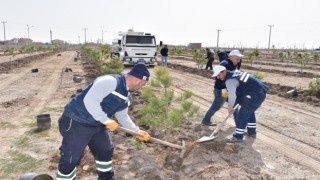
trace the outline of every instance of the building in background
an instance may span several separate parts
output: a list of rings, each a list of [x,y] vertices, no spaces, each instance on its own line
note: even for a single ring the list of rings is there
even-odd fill
[[[192,49],[196,49],[200,50],[202,47],[202,43],[189,43],[188,48]]]

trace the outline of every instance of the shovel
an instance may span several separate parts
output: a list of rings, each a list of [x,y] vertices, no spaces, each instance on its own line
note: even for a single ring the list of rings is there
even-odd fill
[[[196,142],[204,142],[213,140],[218,136],[216,136],[219,131],[225,123],[227,120],[232,114],[233,113],[229,113],[227,117],[218,125],[210,136],[204,136],[197,140]],[[240,105],[238,104],[232,109],[238,109],[236,108]]]
[[[181,146],[167,142],[156,138],[150,137],[149,141],[158,143],[171,147],[179,149],[181,149],[181,152],[179,157],[182,158],[185,152],[185,143],[182,139],[182,146]],[[143,135],[137,132],[133,131],[132,130],[121,127],[118,127],[117,130],[131,134],[137,136],[143,137]]]

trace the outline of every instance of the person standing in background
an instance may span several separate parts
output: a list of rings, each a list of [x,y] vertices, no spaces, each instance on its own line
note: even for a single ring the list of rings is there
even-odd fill
[[[167,45],[163,45],[165,46],[161,49],[160,53],[161,55],[161,66],[167,66],[168,58],[168,50],[169,52]]]
[[[214,52],[208,48],[206,48],[207,56],[206,58],[208,59],[205,69],[207,70],[209,67],[211,71],[213,69],[212,65],[214,60]]]

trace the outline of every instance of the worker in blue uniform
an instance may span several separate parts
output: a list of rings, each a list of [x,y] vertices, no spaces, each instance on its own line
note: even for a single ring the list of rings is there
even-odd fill
[[[149,80],[150,74],[148,70],[144,64],[140,63],[131,69],[129,73],[125,75],[112,74],[100,76],[78,95],[71,100],[65,107],[63,115],[59,118],[59,130],[63,138],[60,150],[60,157],[56,178],[58,180],[73,180],[76,176],[76,168],[87,145],[95,158],[97,172],[99,180],[114,179],[114,173],[112,165],[112,159],[114,146],[113,145],[108,130],[113,131],[119,126],[118,122],[125,128],[138,132],[144,137],[136,137],[143,141],[148,141],[150,137],[148,133],[139,129],[133,122],[128,115],[128,109],[131,99],[130,91],[136,91],[142,88]],[[111,119],[113,115],[118,121]]]
[[[259,108],[266,98],[266,94],[269,89],[270,88],[248,73],[240,70],[228,71],[224,66],[218,65],[213,68],[213,73],[212,77],[215,77],[220,80],[224,81],[228,92],[228,107],[229,113],[233,113],[236,111],[232,108],[237,104],[240,104],[241,107],[237,113],[235,121],[236,121],[236,128],[232,138],[227,141],[228,143],[242,142],[244,133],[247,127],[247,132],[250,137],[256,137],[256,122],[255,111]]]

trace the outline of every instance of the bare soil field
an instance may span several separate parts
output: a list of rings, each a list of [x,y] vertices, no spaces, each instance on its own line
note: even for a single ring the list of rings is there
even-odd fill
[[[145,143],[144,149],[137,149],[134,138],[125,134],[116,132],[111,134],[115,145],[114,164],[116,179],[144,179],[148,180],[153,179],[247,179],[307,179],[315,180],[320,179],[320,121],[320,109],[317,103],[301,102],[281,95],[286,90],[273,88],[273,93],[269,94],[262,106],[257,112],[257,139],[246,138],[244,143],[232,144],[225,143],[225,139],[233,134],[234,126],[233,119],[229,120],[219,133],[218,138],[213,141],[202,143],[194,142],[201,137],[210,135],[214,127],[199,126],[200,121],[183,121],[182,131],[145,129],[154,137],[180,145],[183,139],[186,143],[186,152],[183,158],[179,158],[180,150],[162,146],[155,143]],[[67,51],[58,57],[54,54],[50,56],[30,61],[22,66],[4,66],[10,70],[0,72],[1,85],[0,90],[1,97],[0,104],[0,142],[2,146],[0,150],[0,179],[17,179],[22,175],[29,172],[44,173],[54,176],[59,156],[58,149],[62,140],[57,127],[57,121],[62,112],[65,105],[75,95],[85,88],[89,82],[99,75],[97,66],[80,61],[74,62],[75,52]],[[213,81],[209,71],[197,70],[189,66],[177,61],[180,66],[173,64],[169,66],[171,75],[173,79],[173,89],[177,94],[187,91],[193,92],[192,101],[200,107],[199,120],[205,113],[213,101]],[[87,150],[77,170],[78,178],[86,180],[96,179],[94,160]],[[51,114],[52,126],[50,130],[38,131],[35,116],[44,113]],[[139,93],[135,93],[133,103],[130,109],[131,118],[137,123],[139,122],[139,107],[143,104],[148,103],[139,98]],[[285,75],[274,74],[270,72],[266,76],[272,75],[274,79],[269,79],[270,85],[279,84],[280,88],[284,86],[294,87]],[[227,114],[226,106],[214,116],[213,121],[220,122]],[[75,83],[72,79],[75,74],[86,77],[81,83]],[[308,78],[296,77],[294,81],[306,87],[303,83]],[[38,68],[40,72],[34,73],[30,72],[34,68]],[[65,72],[65,68],[71,68],[72,72]]]

